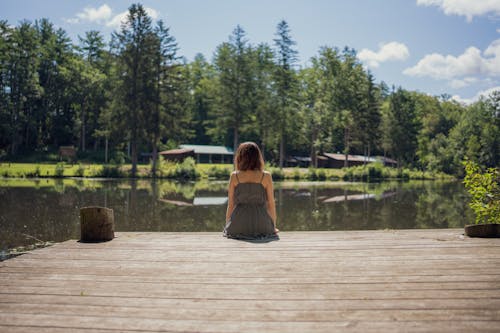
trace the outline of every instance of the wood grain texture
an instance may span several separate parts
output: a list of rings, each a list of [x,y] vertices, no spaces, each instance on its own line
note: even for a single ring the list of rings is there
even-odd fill
[[[500,239],[464,238],[462,229],[437,230],[357,231],[321,232],[283,232],[277,242],[257,243],[225,239],[218,233],[153,233],[139,232],[117,233],[114,240],[104,243],[82,243],[72,240],[41,249],[0,263],[0,332],[326,332],[338,331],[353,332],[497,332],[500,325]]]

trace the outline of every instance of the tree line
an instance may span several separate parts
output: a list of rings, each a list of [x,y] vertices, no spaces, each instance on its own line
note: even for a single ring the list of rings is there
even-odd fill
[[[227,40],[218,45],[211,60],[198,53],[190,63],[179,55],[176,41],[163,21],[153,22],[141,4],[133,4],[119,30],[113,33],[108,44],[99,31],[88,31],[74,44],[63,29],[56,29],[50,20],[22,21],[16,27],[0,20],[0,154],[4,158],[32,152],[42,152],[63,145],[76,145],[81,153],[103,150],[106,164],[112,157],[116,161],[129,150],[134,175],[141,152],[152,152],[152,173],[157,169],[158,152],[184,143],[224,145],[236,148],[241,141],[253,140],[261,146],[267,160],[281,167],[285,165],[288,155],[310,156],[314,167],[318,153],[325,152],[388,156],[395,159],[403,166],[463,175],[462,161],[466,158],[488,167],[500,166],[500,91],[469,105],[463,105],[446,96],[432,96],[422,93],[388,86],[382,81],[377,83],[373,75],[363,67],[352,48],[321,47],[306,67],[298,65],[298,55],[289,25],[285,20],[278,23],[273,44],[250,44],[244,29],[238,25]]]

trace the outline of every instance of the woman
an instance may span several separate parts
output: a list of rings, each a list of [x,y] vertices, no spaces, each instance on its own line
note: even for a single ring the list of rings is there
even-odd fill
[[[224,230],[224,236],[232,238],[249,239],[276,238],[279,231],[276,227],[276,212],[274,198],[272,177],[270,173],[264,170],[264,163],[261,151],[255,142],[246,142],[239,145],[234,158],[235,170],[230,176],[228,192],[228,204],[226,216],[226,224]]]

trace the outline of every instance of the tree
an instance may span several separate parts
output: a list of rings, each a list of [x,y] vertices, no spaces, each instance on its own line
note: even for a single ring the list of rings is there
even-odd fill
[[[415,101],[409,92],[400,88],[392,93],[389,99],[388,118],[388,128],[387,128],[391,151],[400,164],[407,165],[411,165],[415,162],[417,143],[417,134],[419,130],[419,123],[415,111]]]
[[[305,136],[309,149],[312,166],[317,167],[317,154],[325,149],[330,148],[331,138],[330,136],[333,123],[332,118],[334,108],[333,93],[333,86],[335,74],[332,71],[335,67],[337,59],[334,50],[330,48],[321,48],[319,56],[311,58],[312,67],[300,70],[300,78],[302,95],[302,116],[300,117],[303,122],[302,130]]]
[[[159,21],[148,41],[151,45],[153,57],[151,57],[153,71],[150,76],[153,83],[152,88],[148,91],[150,104],[149,109],[145,117],[146,131],[148,139],[153,150],[152,155],[152,166],[151,171],[153,176],[156,175],[158,152],[158,147],[163,136],[169,135],[174,138],[177,133],[182,132],[183,126],[178,126],[182,121],[187,110],[183,103],[185,99],[185,80],[176,53],[178,49],[175,39],[170,33],[169,28],[165,27],[163,21]]]
[[[277,24],[276,37],[274,40],[276,51],[275,55],[276,59],[275,77],[274,77],[278,101],[277,120],[277,131],[279,138],[279,167],[282,168],[286,157],[286,145],[287,137],[291,131],[290,126],[297,112],[296,99],[296,94],[297,82],[293,66],[297,59],[298,52],[293,48],[296,42],[292,40],[288,23],[283,20]]]
[[[10,119],[9,115],[11,111],[10,100],[11,91],[10,82],[10,53],[13,29],[11,29],[6,21],[0,19],[0,153],[3,154],[8,149],[10,144],[11,130],[9,125]]]
[[[238,25],[233,31],[229,41],[221,44],[217,49],[214,59],[215,66],[218,76],[218,90],[215,113],[213,117],[214,120],[211,132],[213,136],[226,136],[227,131],[231,131],[233,149],[236,150],[240,141],[241,130],[248,123],[251,110],[250,107],[250,100],[252,91],[250,71],[250,48],[247,43],[246,34],[242,27]]]
[[[80,77],[81,84],[79,91],[82,97],[79,104],[80,114],[80,149],[85,152],[87,145],[87,132],[95,139],[94,148],[97,149],[97,138],[99,137],[94,134],[97,129],[99,116],[101,111],[106,103],[104,84],[106,78],[104,64],[105,51],[104,49],[105,45],[104,40],[99,31],[92,30],[85,33],[85,37],[79,37],[80,43],[80,54],[84,63]]]
[[[144,124],[145,123],[144,114],[150,108],[149,92],[153,88],[152,73],[154,73],[154,62],[150,60],[155,57],[155,48],[151,46],[151,39],[154,34],[151,19],[147,14],[143,6],[139,4],[133,4],[129,8],[126,20],[121,26],[120,31],[113,34],[113,43],[116,53],[120,76],[115,96],[120,102],[116,103],[117,111],[122,115],[123,127],[127,134],[130,141],[132,166],[131,173],[132,177],[135,177],[137,171],[138,155],[138,146],[139,142],[143,136]]]
[[[257,124],[248,130],[254,132],[256,142],[260,145],[262,152],[265,157],[268,147],[272,147],[276,144],[272,134],[276,107],[277,103],[274,92],[273,85],[273,74],[275,67],[273,60],[274,55],[269,45],[262,43],[255,48],[251,49],[252,56],[251,57],[251,76],[253,84],[250,105],[250,109],[255,111],[250,114],[251,119],[250,124]]]
[[[15,155],[20,147],[29,146],[33,140],[35,112],[37,100],[40,96],[41,92],[37,70],[38,66],[38,61],[37,54],[39,50],[39,42],[36,30],[31,23],[27,21],[23,21],[18,27],[14,29],[11,36],[9,57],[8,76],[7,85],[9,88],[9,108],[8,117],[9,129],[8,134],[10,138],[9,142],[11,154]]]
[[[213,107],[214,109],[215,85],[215,69],[205,58],[202,54],[197,54],[194,59],[194,61],[187,65],[186,73],[187,72],[189,80],[189,88],[192,92],[192,97],[190,105],[191,113],[193,117],[192,122],[194,133],[194,144],[207,144],[211,143],[211,138],[207,132],[207,125],[209,122],[209,116],[214,114]]]

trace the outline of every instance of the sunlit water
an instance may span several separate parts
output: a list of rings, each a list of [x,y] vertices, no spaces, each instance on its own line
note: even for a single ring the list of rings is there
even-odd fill
[[[87,206],[105,206],[114,210],[116,231],[221,231],[224,224],[227,200],[226,182],[207,181],[194,183],[183,183],[167,181],[114,181],[106,180],[2,179],[0,183],[0,251],[41,241],[60,241],[79,238],[79,208]],[[330,182],[275,182],[275,195],[279,228],[284,231],[397,229],[462,227],[473,220],[464,186],[459,182],[442,182],[419,181],[415,182],[352,183]]]

